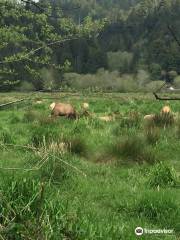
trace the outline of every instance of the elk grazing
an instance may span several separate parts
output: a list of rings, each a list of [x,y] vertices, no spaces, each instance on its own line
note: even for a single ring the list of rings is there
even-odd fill
[[[61,103],[57,103],[53,102],[50,106],[51,111],[52,109],[51,114],[51,116],[57,117],[60,116],[65,116],[69,118],[76,118],[76,112],[74,108],[71,104]]]

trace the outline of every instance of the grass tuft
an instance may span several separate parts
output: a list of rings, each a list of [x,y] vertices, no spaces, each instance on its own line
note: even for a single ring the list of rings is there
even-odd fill
[[[165,127],[172,126],[174,123],[174,118],[173,114],[169,113],[159,113],[161,114],[156,114],[154,117],[154,121],[155,125],[161,127]]]
[[[164,163],[160,162],[153,166],[150,172],[148,180],[148,185],[152,187],[166,187],[175,186],[176,184],[176,175],[174,171],[166,165]]]
[[[174,229],[178,230],[177,229],[179,223],[178,218],[180,221],[180,212],[178,204],[174,201],[173,197],[165,192],[157,192],[156,194],[152,192],[148,192],[142,196],[137,200],[135,205],[134,207],[134,211],[135,215],[138,215],[138,218],[143,219],[141,218],[146,218],[153,223],[165,228]]]
[[[145,137],[148,143],[151,144],[156,144],[160,138],[160,132],[159,128],[150,126],[147,126],[145,130]]]
[[[7,129],[6,128],[2,128],[1,130],[0,128],[0,142],[3,144],[13,144],[14,142],[13,136],[11,132]]]
[[[55,128],[48,126],[42,126],[38,125],[33,127],[31,131],[31,137],[30,141],[33,146],[38,147],[48,145],[53,142],[57,142],[61,141],[60,132]]]
[[[88,148],[86,143],[84,139],[82,138],[75,138],[71,140],[70,145],[70,152],[74,154],[80,155],[81,156],[86,157],[88,152]]]
[[[39,117],[39,113],[35,111],[31,110],[29,110],[25,112],[24,115],[23,119],[25,123],[29,123],[35,121],[36,119],[37,121]]]
[[[114,156],[118,157],[119,158],[124,158],[127,160],[128,160],[140,163],[146,162],[151,164],[155,162],[156,160],[155,154],[154,153],[151,149],[147,148],[145,144],[144,139],[138,136],[127,136],[114,144],[111,146],[110,153]]]

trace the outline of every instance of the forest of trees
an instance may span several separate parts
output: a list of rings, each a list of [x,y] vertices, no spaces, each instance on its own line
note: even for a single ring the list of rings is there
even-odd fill
[[[0,90],[25,89],[35,90],[57,87],[61,87],[65,80],[68,82],[68,76],[72,79],[73,76],[87,75],[91,76],[103,71],[109,74],[108,77],[111,78],[110,72],[118,72],[119,76],[125,76],[126,81],[130,81],[126,74],[140,76],[143,70],[151,81],[163,80],[166,72],[170,72],[173,80],[180,72],[180,45],[178,44],[180,40],[180,0],[87,0],[42,0],[38,1],[24,0],[0,0]]]

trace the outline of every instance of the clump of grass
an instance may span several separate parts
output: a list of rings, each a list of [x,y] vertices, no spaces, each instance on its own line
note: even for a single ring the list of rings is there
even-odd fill
[[[61,141],[60,133],[58,129],[48,126],[44,126],[36,125],[38,126],[33,126],[31,133],[31,137],[30,142],[34,145],[32,146],[39,147],[44,145],[48,145],[52,142],[57,142]]]
[[[120,122],[120,126],[123,128],[130,128],[134,127],[138,128],[140,125],[140,119],[141,121],[140,115],[139,113],[135,111],[131,111],[128,115],[128,116],[123,118]]]
[[[61,160],[69,162],[70,158],[68,155],[68,159],[64,153],[64,155],[59,153],[59,152],[54,153],[50,151],[48,156],[48,160],[45,165],[41,168],[40,173],[41,179],[44,181],[46,181],[54,183],[61,183],[65,180],[66,180],[73,174],[72,169],[69,169]]]
[[[145,130],[145,137],[148,143],[151,144],[156,144],[160,138],[160,132],[159,128],[150,126],[147,126]]]
[[[1,193],[0,210],[1,208],[1,235],[5,239],[21,239],[23,235],[25,240],[29,238],[29,231],[37,239],[39,238],[36,235],[40,234],[38,230],[40,226],[37,226],[38,219],[37,215],[41,214],[41,207],[43,206],[44,200],[42,196],[41,185],[39,181],[26,177],[21,178],[16,176],[17,177],[4,177],[4,178],[0,185]]]
[[[161,113],[159,114],[155,114],[154,119],[154,124],[157,126],[161,127],[165,127],[172,126],[174,123],[174,117],[172,113]]]
[[[164,163],[160,162],[153,166],[149,174],[148,183],[149,186],[154,187],[164,187],[175,186],[176,184],[176,175],[174,171],[166,165]]]
[[[153,163],[157,160],[156,159],[154,152],[150,149],[149,150],[146,146],[143,138],[138,136],[128,136],[119,141],[114,144],[111,147],[110,151],[112,155],[117,157],[120,158],[124,158],[127,160],[129,160],[140,163],[144,162]]]
[[[73,154],[75,154],[81,156],[86,157],[88,153],[88,147],[84,138],[80,137],[75,137],[69,140],[65,141],[68,147],[68,150]]]
[[[79,119],[78,121],[74,122],[73,128],[72,131],[73,134],[84,134],[85,132],[88,133],[90,132],[90,129],[87,123],[84,119]]]
[[[3,128],[1,129],[0,130],[0,142],[3,144],[13,144],[14,142],[13,136],[11,131],[10,133],[10,130]]]
[[[104,122],[99,119],[95,118],[89,118],[89,121],[88,122],[91,127],[95,129],[103,129],[105,126]]]
[[[11,124],[15,124],[21,122],[21,120],[20,116],[16,115],[18,114],[12,113],[10,116],[10,122]]]
[[[56,119],[49,116],[44,116],[42,115],[38,117],[38,121],[40,125],[53,125],[51,124],[55,125],[57,123]]]
[[[136,202],[134,207],[134,211],[135,215],[142,219],[142,218],[146,218],[153,223],[161,225],[163,227],[167,227],[175,229],[179,226],[177,226],[179,222],[178,219],[180,220],[180,212],[178,204],[175,202],[173,197],[165,192],[155,192],[157,193],[152,192],[148,192],[141,196]]]
[[[36,119],[37,121],[39,117],[39,113],[35,111],[31,110],[29,110],[24,113],[23,121],[27,123],[34,122]]]
[[[178,118],[177,121],[177,136],[180,140],[180,118]]]

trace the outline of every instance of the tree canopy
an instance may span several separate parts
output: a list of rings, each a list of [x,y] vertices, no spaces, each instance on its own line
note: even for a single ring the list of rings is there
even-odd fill
[[[41,0],[37,1],[21,0],[17,1],[13,0],[0,0],[0,90],[9,90],[22,84],[23,82],[32,84],[35,89],[42,89],[47,82],[46,72],[50,73],[48,79],[55,85],[59,86],[64,72],[90,73],[94,73],[101,68],[112,70],[117,70],[123,73],[133,73],[141,69],[150,71],[152,78],[160,78],[161,71],[175,71],[179,74],[180,58],[178,42],[180,38],[180,0],[121,0],[70,0],[66,1],[62,0]]]

